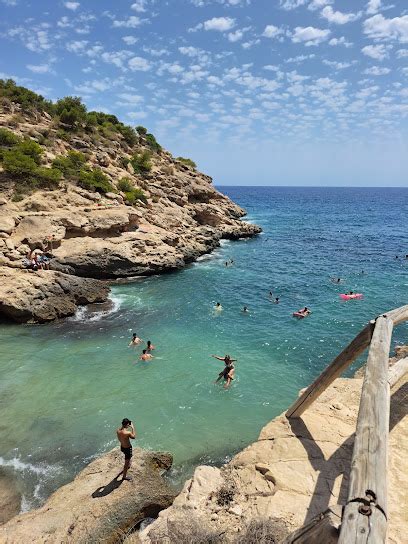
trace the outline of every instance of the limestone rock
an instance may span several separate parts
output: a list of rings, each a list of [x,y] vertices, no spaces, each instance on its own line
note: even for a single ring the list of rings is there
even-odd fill
[[[4,198],[0,198],[0,206],[6,205],[8,201],[6,201],[8,200]]]
[[[86,278],[81,278],[53,271],[40,271],[34,272],[23,270],[11,270],[7,267],[0,267],[0,314],[18,322],[44,322],[74,314],[77,306],[95,302],[103,302],[107,300],[109,289],[106,285],[97,280]]]
[[[7,234],[11,234],[12,233],[15,226],[15,221],[13,217],[7,215],[3,215],[1,216],[0,217],[0,232],[3,232]]]
[[[15,517],[0,528],[0,543],[5,544],[37,543],[64,544],[92,542],[117,542],[120,535],[124,535],[145,518],[155,516],[164,508],[169,507],[175,495],[162,477],[162,473],[170,468],[172,461],[171,455],[166,453],[157,453],[138,449],[134,450],[133,464],[129,474],[133,480],[122,482],[119,473],[123,466],[123,455],[117,448],[89,464],[73,481],[59,489],[50,497],[42,508]]]

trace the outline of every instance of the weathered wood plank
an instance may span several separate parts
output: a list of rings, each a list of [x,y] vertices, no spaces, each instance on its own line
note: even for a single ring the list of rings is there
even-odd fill
[[[332,544],[337,544],[339,535],[339,528],[341,523],[342,507],[341,505],[335,505],[330,507],[324,512],[314,518],[308,523],[294,532],[285,539],[282,544],[313,544],[317,543]]]
[[[368,356],[361,397],[351,465],[348,502],[345,508],[339,543],[344,544],[385,542],[386,534],[387,500],[387,475],[390,393],[390,389],[388,381],[388,365],[393,323],[391,319],[382,316],[377,319]],[[358,508],[369,505],[371,515],[364,515]],[[366,540],[362,540],[366,526],[369,528],[368,532],[369,536]]]
[[[391,389],[408,371],[408,357],[405,358],[398,361],[389,369],[388,376],[388,382]]]
[[[375,322],[373,321],[368,324],[332,362],[291,406],[286,413],[286,417],[299,417],[327,388],[336,378],[340,376],[369,345],[372,337]]]
[[[385,316],[392,320],[394,325],[395,326],[399,324],[404,321],[408,320],[408,305],[404,305],[406,306],[403,306],[383,314]]]

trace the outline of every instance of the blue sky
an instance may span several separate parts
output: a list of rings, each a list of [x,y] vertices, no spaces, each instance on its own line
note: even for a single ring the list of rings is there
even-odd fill
[[[80,95],[89,108],[114,113],[127,124],[147,126],[173,154],[194,158],[202,170],[213,176],[216,184],[267,185],[357,185],[408,186],[408,6],[405,0],[138,0],[77,0],[0,0],[1,77],[10,77],[52,99],[68,95]]]

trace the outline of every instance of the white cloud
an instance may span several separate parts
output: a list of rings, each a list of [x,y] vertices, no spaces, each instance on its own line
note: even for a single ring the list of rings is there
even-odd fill
[[[13,38],[15,37],[20,39],[25,47],[31,51],[35,52],[44,51],[51,49],[52,45],[47,28],[47,25],[39,25],[38,27],[30,28],[17,27],[10,29],[7,33],[8,36]]]
[[[361,17],[362,13],[361,11],[357,13],[345,13],[338,11],[334,11],[331,6],[325,6],[321,13],[321,16],[326,19],[331,23],[339,24],[341,25],[349,23],[355,21]]]
[[[316,55],[315,54],[312,54],[308,55],[299,55],[295,57],[286,58],[285,63],[301,63],[309,59],[315,58]]]
[[[66,1],[68,2],[64,2],[64,6],[68,9],[74,11],[76,11],[80,5],[80,3],[78,2],[70,1]]]
[[[131,9],[137,12],[139,12],[141,13],[146,11],[145,7],[146,3],[146,0],[138,0],[131,5]]]
[[[228,40],[233,43],[239,41],[243,38],[244,34],[244,32],[243,31],[238,29],[234,32],[229,33],[228,36]]]
[[[325,59],[321,62],[326,65],[337,70],[342,70],[352,66],[353,63],[345,62],[330,61]]]
[[[353,46],[353,45],[350,41],[349,43],[343,35],[342,37],[338,38],[333,38],[328,42],[330,46],[335,46],[342,45],[347,48],[349,48]]]
[[[124,20],[114,20],[113,23],[113,27],[118,28],[122,27],[125,28],[134,28],[138,27],[141,23],[141,19],[139,17],[135,16],[130,16],[128,19]]]
[[[396,55],[398,59],[399,58],[404,58],[408,57],[408,49],[402,49],[398,50]]]
[[[307,0],[280,0],[280,5],[283,9],[287,10],[291,10],[295,9],[300,6],[306,4]]]
[[[126,103],[123,105],[134,105],[139,104],[143,101],[143,97],[142,96],[129,93],[120,93],[119,92],[118,97]]]
[[[70,52],[75,53],[79,53],[83,52],[88,43],[88,41],[82,40],[81,41],[77,41],[69,42],[66,47],[66,49]]]
[[[398,40],[402,43],[408,43],[408,15],[392,18],[394,19],[386,19],[382,14],[378,14],[364,21],[363,28],[365,34],[374,39]]]
[[[381,67],[375,66],[372,67],[367,69],[363,72],[363,73],[367,75],[377,76],[386,75],[390,73],[392,71],[388,68]]]
[[[312,0],[312,2],[308,5],[308,9],[314,11],[320,9],[325,6],[328,5],[333,4],[333,0]]]
[[[275,38],[279,36],[279,35],[283,33],[282,29],[273,25],[267,25],[262,35],[263,37],[270,38]]]
[[[296,27],[292,36],[292,42],[297,43],[305,43],[306,46],[315,46],[327,40],[330,34],[330,29],[321,29],[313,27]]]
[[[133,112],[128,112],[127,115],[129,118],[133,120],[144,119],[147,117],[147,113],[143,111],[139,111],[135,112],[131,111]]]
[[[109,64],[112,64],[117,67],[123,69],[125,68],[124,63],[132,54],[132,52],[125,50],[119,50],[121,51],[106,52],[102,52],[100,56],[103,61]]]
[[[212,30],[219,31],[223,32],[231,30],[235,25],[235,19],[228,17],[215,17],[204,22],[203,26],[206,31]]]
[[[38,74],[42,74],[50,72],[51,70],[50,66],[48,64],[36,65],[31,65],[31,64],[26,67],[31,71]]]
[[[388,57],[389,57],[389,52],[390,46],[386,46],[385,44],[379,44],[377,45],[369,45],[362,48],[362,53],[365,55],[377,60],[381,61]]]
[[[147,60],[141,57],[135,57],[131,58],[128,63],[129,67],[132,71],[146,71],[150,70],[151,66]]]
[[[380,9],[381,8],[382,0],[369,0],[369,1],[367,5],[367,11],[366,9],[367,14],[372,15],[377,13]]]
[[[133,45],[138,42],[138,38],[131,36],[125,36],[121,39],[128,45]]]

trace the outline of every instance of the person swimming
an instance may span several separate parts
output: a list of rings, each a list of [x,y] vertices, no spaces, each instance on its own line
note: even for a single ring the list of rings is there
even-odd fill
[[[140,360],[145,361],[146,361],[150,360],[154,358],[150,353],[147,353],[147,349],[144,349],[141,356],[140,355]]]
[[[242,310],[241,309],[242,313],[249,313],[249,311],[247,307],[248,306],[244,306]]]
[[[129,342],[129,346],[133,346],[141,344],[143,341],[142,339],[138,337],[136,333],[133,333],[133,335],[130,344]]]
[[[225,357],[221,357],[214,355],[210,356],[220,361],[224,361],[225,365],[224,369],[220,372],[217,379],[214,383],[218,383],[223,378],[225,382],[224,387],[226,390],[234,379],[235,372],[235,368],[233,363],[237,361],[231,358],[230,355],[225,355]]]
[[[278,297],[276,297],[274,302],[275,304],[279,304],[280,298]]]
[[[154,344],[153,346],[150,340],[148,340],[147,343],[146,351],[149,352],[155,349],[155,348]]]
[[[222,305],[218,302],[217,302],[214,308],[215,311],[222,311],[223,309]]]

